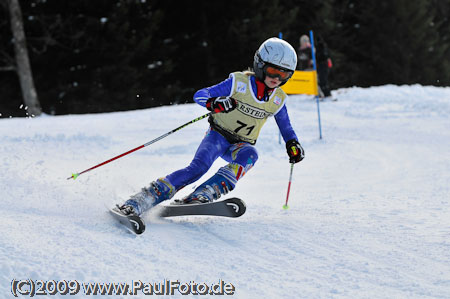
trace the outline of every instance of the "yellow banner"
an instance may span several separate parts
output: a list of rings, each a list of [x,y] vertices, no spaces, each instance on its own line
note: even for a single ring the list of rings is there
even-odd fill
[[[289,94],[299,94],[318,95],[317,75],[315,71],[295,71],[293,75],[288,82],[281,87],[283,91]]]

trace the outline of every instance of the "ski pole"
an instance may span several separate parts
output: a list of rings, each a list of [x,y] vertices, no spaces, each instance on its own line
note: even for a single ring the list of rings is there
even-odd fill
[[[174,133],[182,129],[187,126],[205,118],[214,113],[210,112],[206,114],[196,118],[170,131],[144,144],[128,151],[124,153],[110,159],[94,166],[79,173],[74,173],[69,177],[66,179],[68,180],[73,178],[74,180],[79,176],[84,173],[88,172],[94,169],[104,165],[113,161],[129,154],[143,148],[148,146]]]
[[[294,163],[291,163],[290,174],[288,187],[287,192],[286,201],[284,205],[283,204],[283,209],[287,210],[289,208],[288,203],[289,196],[290,192],[291,183],[292,181],[292,177],[294,165]]]

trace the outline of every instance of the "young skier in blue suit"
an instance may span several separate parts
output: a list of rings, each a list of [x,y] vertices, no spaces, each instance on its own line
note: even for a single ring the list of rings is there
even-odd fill
[[[291,163],[300,162],[304,157],[304,152],[291,125],[285,103],[288,96],[279,87],[288,81],[296,68],[297,62],[296,52],[290,44],[278,38],[270,38],[263,43],[256,52],[254,57],[253,72],[248,71],[232,73],[229,78],[216,85],[198,90],[194,96],[195,102],[213,112],[209,119],[210,127],[198,148],[190,165],[155,181],[138,193],[130,197],[119,209],[126,215],[133,214],[140,215],[147,210],[165,200],[171,199],[181,188],[196,181],[209,170],[216,159],[222,158],[229,163],[218,170],[216,174],[200,185],[189,195],[182,200],[185,204],[213,201],[234,189],[237,183],[255,164],[258,158],[258,154],[254,146],[260,131],[268,117],[274,116],[277,124],[286,143],[287,154]]]

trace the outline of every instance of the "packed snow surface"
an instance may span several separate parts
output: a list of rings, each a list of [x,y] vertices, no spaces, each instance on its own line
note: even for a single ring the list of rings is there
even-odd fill
[[[247,213],[239,218],[201,217],[159,218],[150,212],[145,215],[147,229],[143,235],[135,236],[116,223],[106,209],[122,202],[152,181],[188,165],[208,127],[207,120],[201,120],[147,147],[68,181],[70,175],[84,170],[145,143],[207,112],[203,107],[192,104],[116,113],[0,119],[0,218],[0,298],[12,296],[11,290],[18,281],[76,281],[80,283],[130,283],[157,284],[169,281],[185,286],[201,285],[201,289],[222,282],[235,287],[233,298],[450,298],[450,89],[416,85],[408,86],[388,86],[340,89],[333,92],[338,102],[320,102],[323,139],[319,139],[317,107],[315,100],[307,95],[290,96],[287,106],[292,123],[306,152],[306,158],[294,167],[288,210],[282,210],[288,186],[290,165],[274,119],[267,122],[256,145],[259,155],[259,161],[240,181],[230,196],[241,197],[247,204]],[[219,159],[197,184],[205,180],[226,163]],[[176,197],[180,198],[193,190],[195,183],[180,191]],[[27,285],[22,285],[24,294],[18,297],[27,297]],[[77,297],[86,297],[82,285]],[[140,290],[133,298],[146,297]],[[54,297],[66,298],[71,296],[58,293]],[[175,297],[189,297],[175,291]]]

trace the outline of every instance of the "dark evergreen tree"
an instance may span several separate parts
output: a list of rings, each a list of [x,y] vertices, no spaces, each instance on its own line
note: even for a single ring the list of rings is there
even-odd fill
[[[177,48],[173,54],[175,65],[172,75],[167,77],[170,83],[176,85],[178,93],[173,95],[177,102],[192,101],[192,95],[199,88],[216,83],[226,78],[230,72],[241,70],[252,67],[254,53],[261,43],[269,37],[278,36],[279,30],[288,26],[295,15],[286,13],[279,0],[262,2],[257,0],[245,1],[215,1],[199,0],[197,1],[161,1],[156,7],[165,11],[166,16],[161,27],[165,29],[160,32],[159,38],[168,40],[167,44]],[[178,9],[169,9],[174,7]]]
[[[411,2],[406,0],[390,1],[368,1],[351,3],[351,12],[345,14],[343,18],[343,28],[347,29],[348,33],[343,35],[345,47],[341,51],[346,53],[346,63],[350,64],[346,71],[354,81],[347,84],[363,86],[386,84],[410,84],[414,83],[431,84],[436,83],[436,66],[442,59],[443,54],[439,45],[438,33],[433,23],[433,9],[428,0],[419,0]]]
[[[40,37],[48,35],[41,46],[43,53],[36,53],[36,62],[41,70],[37,78],[42,92],[49,91],[43,106],[50,112],[63,113],[74,113],[112,111],[151,106],[151,97],[148,93],[149,88],[161,78],[163,71],[153,74],[152,69],[160,66],[152,51],[160,46],[159,42],[152,39],[153,33],[159,28],[160,12],[151,10],[149,5],[140,1],[57,1],[42,2],[36,22],[41,26],[35,26],[35,35]]]
[[[437,43],[439,49],[442,53],[442,59],[436,67],[438,72],[436,81],[436,85],[450,86],[450,0],[433,0],[431,5],[434,9],[434,16],[433,23],[439,34],[439,39]]]
[[[230,72],[251,67],[255,50],[267,38],[283,33],[283,38],[297,48],[300,36],[312,30],[327,42],[334,65],[330,76],[331,88],[388,84],[421,84],[450,85],[450,30],[449,22],[450,0],[382,1],[327,0],[323,1],[287,0],[210,1],[140,0],[32,0],[21,2],[31,64],[39,97],[44,112],[57,114],[101,112],[134,109],[179,103],[191,102],[193,93],[199,88],[216,83],[226,78]],[[19,108],[21,102],[20,87],[12,72],[0,72],[0,87],[2,99],[0,106],[1,117],[26,114]],[[9,60],[13,55],[13,41],[4,9],[0,9],[0,70],[8,70]]]

